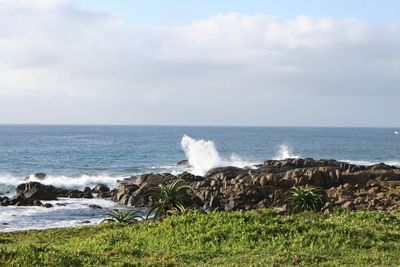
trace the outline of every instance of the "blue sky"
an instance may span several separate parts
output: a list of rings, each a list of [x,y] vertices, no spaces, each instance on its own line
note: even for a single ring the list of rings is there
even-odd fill
[[[396,0],[264,0],[266,1],[256,0],[241,1],[233,0],[229,1],[225,0],[201,0],[196,1],[184,0],[158,0],[148,1],[126,0],[75,0],[77,3],[100,6],[107,10],[120,14],[124,18],[133,23],[147,24],[166,25],[187,23],[192,21],[219,14],[224,14],[232,12],[236,12],[241,14],[252,15],[258,13],[273,15],[288,19],[301,15],[324,17],[332,17],[340,19],[347,18],[355,18],[374,23],[384,23],[398,20],[400,12],[400,1]]]

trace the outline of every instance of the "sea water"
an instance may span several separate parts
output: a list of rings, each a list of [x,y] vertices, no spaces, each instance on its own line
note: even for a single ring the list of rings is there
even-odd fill
[[[26,179],[35,180],[32,174],[42,172],[48,175],[45,180],[39,182],[60,187],[82,189],[87,186],[91,187],[101,182],[113,188],[117,180],[142,173],[153,172],[168,172],[176,174],[185,171],[201,175],[214,167],[233,165],[242,167],[260,163],[267,159],[280,159],[298,157],[333,159],[359,164],[371,164],[383,162],[392,165],[400,166],[400,135],[396,134],[399,130],[394,128],[303,128],[281,127],[184,127],[150,126],[56,126],[2,125],[0,129],[0,194],[11,195],[15,193],[15,187]],[[79,225],[83,222],[96,225],[107,210],[123,207],[110,201],[98,199],[88,200],[78,200],[64,199],[58,201],[67,205],[48,209],[35,207],[0,207],[0,231]],[[188,159],[190,166],[176,165],[182,159]],[[105,208],[100,210],[90,209],[89,204],[96,204]]]

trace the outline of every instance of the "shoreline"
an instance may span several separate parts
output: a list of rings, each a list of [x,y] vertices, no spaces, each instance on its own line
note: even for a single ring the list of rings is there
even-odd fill
[[[110,204],[121,205],[117,208],[130,209],[152,208],[157,200],[149,198],[148,191],[162,184],[168,184],[175,180],[180,179],[186,184],[192,187],[194,191],[186,201],[186,205],[205,211],[223,211],[250,210],[264,208],[271,208],[282,214],[288,214],[289,208],[282,201],[287,191],[293,187],[299,187],[316,186],[322,188],[324,195],[324,203],[319,212],[330,213],[337,209],[350,210],[373,210],[395,212],[399,210],[400,204],[400,168],[383,164],[368,166],[356,165],[334,160],[316,160],[309,158],[297,158],[282,160],[268,160],[251,168],[223,167],[211,169],[203,176],[198,176],[185,172],[175,175],[168,173],[148,173],[130,177],[117,182],[115,188],[110,188],[102,183],[92,188],[87,187],[82,190],[70,190],[29,181],[17,187],[17,194],[12,198],[0,196],[0,206],[42,206],[42,209],[54,210],[57,199],[61,198],[76,202],[85,201],[106,201]],[[93,203],[93,210],[87,210],[89,217],[91,213],[97,213],[96,221],[90,220],[90,224],[96,224],[101,214],[111,209],[100,210],[102,207]],[[46,174],[39,173],[36,178],[46,181]],[[184,160],[179,164],[188,164]],[[88,219],[81,219],[87,223]]]

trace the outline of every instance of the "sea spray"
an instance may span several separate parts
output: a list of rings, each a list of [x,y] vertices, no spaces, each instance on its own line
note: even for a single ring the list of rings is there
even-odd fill
[[[277,160],[281,160],[289,158],[300,158],[301,156],[297,154],[295,154],[291,148],[287,145],[285,144],[281,144],[279,147],[279,149],[274,159]]]
[[[32,175],[28,176],[27,178],[8,174],[0,174],[0,193],[4,193],[8,191],[14,191],[17,185],[29,181],[33,181],[48,185],[53,185],[53,186],[71,189],[77,189],[82,190],[85,186],[94,187],[96,184],[101,183],[105,184],[110,187],[115,187],[116,181],[125,178],[124,176],[120,176],[98,175],[85,175],[75,176],[53,175],[48,175],[43,179],[39,179]]]
[[[192,168],[191,172],[195,174],[202,175],[212,168],[224,165],[223,164],[223,161],[218,152],[213,141],[209,140],[196,140],[186,135],[182,136],[181,145],[184,151],[189,163]]]
[[[209,140],[196,140],[186,135],[182,136],[181,144],[182,148],[188,160],[189,164],[192,168],[190,172],[197,175],[203,175],[209,170],[216,167],[226,166],[245,167],[254,165],[255,164],[247,161],[243,161],[239,155],[232,153],[229,159],[226,159],[220,156],[213,141]]]

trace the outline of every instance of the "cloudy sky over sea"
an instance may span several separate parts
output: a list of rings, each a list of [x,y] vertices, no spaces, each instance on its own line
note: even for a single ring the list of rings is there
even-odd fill
[[[396,1],[332,1],[160,1],[50,0],[0,0],[0,123],[81,124],[232,125],[299,126],[399,126],[400,76],[400,3]]]

